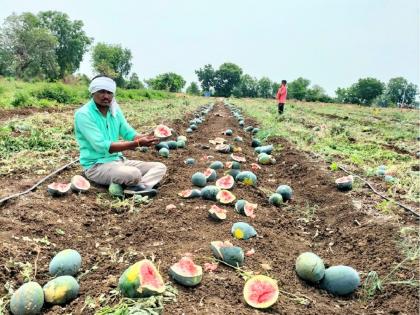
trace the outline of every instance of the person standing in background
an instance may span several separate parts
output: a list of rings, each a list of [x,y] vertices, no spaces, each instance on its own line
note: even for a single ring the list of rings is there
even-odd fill
[[[278,90],[277,93],[276,98],[278,102],[278,112],[280,115],[282,114],[284,110],[284,106],[287,96],[287,85],[286,87],[287,82],[286,80],[282,80],[281,85]]]

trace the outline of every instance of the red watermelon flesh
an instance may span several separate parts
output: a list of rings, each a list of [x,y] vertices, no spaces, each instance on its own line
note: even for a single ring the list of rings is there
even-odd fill
[[[164,284],[160,276],[156,272],[154,268],[148,264],[142,264],[139,271],[141,280],[141,285],[144,286],[149,286],[155,288],[159,288],[163,286]]]
[[[272,305],[277,301],[279,292],[278,286],[276,281],[269,277],[262,275],[254,276],[246,282],[243,292],[245,301],[252,307],[261,309],[270,307]]]
[[[160,124],[155,128],[154,133],[155,137],[160,138],[166,138],[171,136],[172,134],[170,128],[162,124]]]
[[[238,162],[246,162],[246,158],[238,155],[232,154],[231,155],[231,159]]]
[[[253,212],[257,209],[258,205],[253,203],[245,202],[244,211],[245,215],[252,218],[255,218],[255,213]]]
[[[220,203],[224,204],[228,204],[232,203],[236,200],[236,196],[231,193],[230,191],[222,189],[216,196],[216,198]]]
[[[235,182],[233,177],[231,175],[227,175],[220,178],[216,181],[216,186],[221,188],[222,189],[231,189],[234,185]]]

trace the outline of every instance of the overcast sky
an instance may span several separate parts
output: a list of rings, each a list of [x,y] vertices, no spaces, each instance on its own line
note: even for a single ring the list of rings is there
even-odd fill
[[[78,19],[84,22],[86,33],[96,41],[120,45],[131,50],[133,55],[133,71],[138,73],[141,79],[147,79],[165,72],[174,72],[183,76],[188,82],[197,80],[194,70],[211,63],[215,69],[225,62],[232,62],[240,66],[244,72],[259,78],[266,76],[277,83],[283,79],[290,81],[302,76],[323,87],[332,96],[337,87],[347,87],[361,78],[371,76],[386,82],[393,77],[402,76],[419,86],[420,7],[418,0],[261,0],[152,0],[148,1],[134,0],[105,1],[93,0],[17,0],[0,0],[0,23],[12,13],[33,12],[56,10],[67,13],[71,19]],[[90,52],[85,55],[80,71],[92,76]]]

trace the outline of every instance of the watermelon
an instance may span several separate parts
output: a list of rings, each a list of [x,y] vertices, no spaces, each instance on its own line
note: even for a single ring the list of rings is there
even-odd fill
[[[230,156],[230,158],[234,161],[239,162],[241,163],[246,162],[246,158],[242,156],[236,155],[232,153]]]
[[[243,142],[243,138],[239,136],[236,136],[234,139],[235,142]]]
[[[256,275],[247,280],[244,286],[243,293],[244,299],[249,306],[259,309],[264,309],[269,307],[273,305],[277,300],[279,295],[279,291],[277,283],[274,279],[264,275]]]
[[[360,284],[360,277],[357,271],[351,267],[347,266],[340,265],[338,266],[332,266],[325,270],[324,276],[320,284],[321,288],[326,290],[333,295],[342,296],[348,295],[354,292]]]
[[[184,163],[187,165],[192,165],[196,164],[196,160],[193,158],[186,158],[188,159],[184,160]]]
[[[192,124],[188,127],[193,130],[197,130],[197,128],[198,128],[196,124]]]
[[[198,265],[194,264],[193,260],[189,257],[182,257],[179,262],[176,263],[170,267],[169,272],[170,276],[177,282],[185,286],[189,286],[189,287],[198,285],[201,282],[203,273],[202,271],[202,267]]]
[[[146,297],[163,293],[165,290],[165,286],[162,278],[158,271],[154,265],[150,260],[144,259],[134,264],[127,268],[121,276],[119,280],[118,287],[122,295],[129,298],[133,298]]]
[[[218,144],[217,146],[216,144],[215,150],[221,153],[228,153],[232,152],[232,148],[233,149],[231,145],[227,144]]]
[[[305,252],[300,254],[296,260],[295,269],[298,276],[304,280],[315,283],[320,281],[324,276],[325,271],[325,267],[323,262],[321,258],[315,254],[311,252]]]
[[[224,167],[222,162],[220,161],[215,161],[211,163],[209,167],[210,168],[216,170],[223,169],[223,167]]]
[[[187,133],[191,133],[194,131],[190,128],[187,128],[186,131]]]
[[[226,219],[226,215],[227,211],[226,210],[221,208],[216,205],[213,205],[209,210],[209,216],[213,219],[218,220],[216,221],[221,221]]]
[[[261,145],[261,141],[258,139],[254,138],[253,140],[252,138],[251,146],[255,148],[256,147],[262,146]]]
[[[181,140],[177,140],[176,142],[177,148],[185,148],[186,144],[185,141]]]
[[[71,182],[71,189],[75,192],[86,192],[90,187],[90,182],[83,177],[79,175],[76,175],[72,177]]]
[[[174,141],[170,140],[172,141],[167,141],[166,143],[168,147],[169,150],[174,150],[178,148],[177,141]]]
[[[216,186],[222,189],[229,189],[233,188],[233,187],[235,183],[234,178],[230,175],[226,175],[220,178],[216,181]]]
[[[217,176],[217,174],[215,170],[211,168],[207,168],[203,173],[205,176],[207,180],[207,182],[212,182],[216,180]]]
[[[226,168],[233,169],[238,169],[238,171],[241,167],[240,163],[236,161],[229,161],[225,163]]]
[[[158,138],[167,138],[171,136],[172,134],[171,129],[168,127],[162,124],[159,124],[159,125],[155,127],[154,132],[154,136]]]
[[[244,131],[248,132],[252,132],[252,131],[254,127],[252,126],[248,126],[244,128]]]
[[[220,188],[216,186],[212,185],[208,185],[201,189],[201,197],[206,200],[210,200],[217,201],[216,196],[217,198],[217,194],[220,192]]]
[[[255,217],[254,211],[257,209],[258,205],[256,204],[251,203],[245,200],[241,199],[242,200],[238,200],[235,204],[235,211],[238,213],[252,218]]]
[[[213,254],[216,258],[221,260],[227,264],[234,267],[242,266],[244,261],[244,253],[241,247],[234,246],[228,241],[223,242],[219,241],[213,241],[210,245]]]
[[[178,193],[178,197],[179,196],[183,198],[193,198],[200,197],[201,195],[201,191],[197,189],[186,189],[188,190],[184,190]]]
[[[199,187],[204,187],[206,185],[207,181],[206,177],[203,173],[199,172],[197,172],[193,174],[191,178],[192,184]]]
[[[163,141],[155,145],[155,149],[159,151],[160,149],[165,148],[169,150],[169,146],[167,142]]]
[[[236,182],[236,177],[241,171],[238,169],[231,169],[227,171],[226,170],[225,175],[229,175],[232,176],[235,180]]]
[[[242,171],[235,177],[236,181],[241,182],[246,185],[251,185],[256,186],[257,182],[257,178],[255,174],[249,171]]]
[[[229,204],[233,203],[236,199],[235,195],[233,195],[230,191],[222,189],[222,190],[219,191],[216,196],[217,201],[218,201],[223,204]]]
[[[276,163],[276,161],[272,156],[265,153],[260,153],[258,157],[258,163],[262,164],[263,165],[272,165]]]
[[[71,183],[68,184],[60,183],[53,182],[47,186],[47,190],[50,195],[54,197],[62,196],[66,194],[70,191],[71,187]]]
[[[160,156],[166,158],[170,157],[169,156],[169,149],[165,148],[161,148],[158,153],[159,153]]]
[[[243,222],[237,222],[233,224],[231,231],[232,235],[237,239],[242,239],[246,240],[257,235],[256,231],[255,230],[252,226],[247,223]]]
[[[45,300],[45,302],[55,305],[67,303],[73,300],[78,296],[80,287],[77,281],[74,277],[67,275],[63,275],[65,276],[60,276],[51,280],[45,284],[43,288]]]
[[[228,129],[224,131],[223,134],[228,136],[232,136],[233,132],[232,129]]]
[[[108,190],[110,194],[112,197],[116,197],[123,198],[124,196],[124,190],[121,184],[111,183],[109,186]]]
[[[181,135],[177,137],[177,141],[184,141],[186,144],[187,140],[187,138],[188,137]]]
[[[291,187],[287,185],[279,185],[276,190],[276,193],[281,194],[283,201],[291,200],[292,199],[293,191]]]
[[[273,146],[271,145],[265,145],[267,146],[263,146],[255,147],[255,152],[259,154],[262,153],[271,154],[273,149]]]
[[[42,287],[36,282],[27,282],[20,287],[12,294],[10,302],[10,309],[12,314],[17,315],[32,315],[39,314],[44,304],[44,293]]]
[[[341,191],[347,191],[352,189],[353,180],[353,176],[352,175],[348,175],[350,176],[347,176],[339,178],[335,181],[337,189]]]
[[[255,134],[258,133],[260,129],[256,127],[254,128],[253,128],[251,132],[253,133],[251,134]]]
[[[51,261],[49,265],[49,272],[52,276],[73,275],[77,274],[81,266],[82,260],[81,256],[76,250],[70,249],[65,249],[56,254]]]
[[[269,203],[277,207],[282,205],[283,201],[282,195],[277,193],[273,193],[269,198]]]

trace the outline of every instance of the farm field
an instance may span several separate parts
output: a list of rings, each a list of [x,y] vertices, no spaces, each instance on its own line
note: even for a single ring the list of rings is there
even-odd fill
[[[83,257],[82,269],[78,276],[81,289],[79,297],[66,306],[44,307],[43,314],[114,314],[110,311],[120,300],[115,292],[119,277],[128,266],[145,257],[154,259],[165,281],[170,282],[167,270],[185,254],[190,252],[197,264],[214,262],[209,242],[228,240],[247,251],[254,248],[256,254],[245,258],[244,270],[268,275],[277,280],[280,290],[279,300],[265,314],[415,314],[418,309],[419,250],[417,221],[414,216],[390,202],[385,202],[356,179],[353,191],[343,193],[337,190],[333,181],[344,174],[339,165],[369,180],[379,191],[419,212],[418,130],[419,126],[418,111],[410,111],[303,103],[287,104],[284,116],[278,119],[272,102],[261,100],[233,99],[220,100],[196,97],[177,97],[173,99],[134,101],[121,104],[127,119],[138,131],[149,132],[159,123],[164,123],[188,138],[186,148],[171,151],[168,159],[158,157],[154,149],[148,152],[130,151],[125,156],[135,159],[160,160],[168,166],[168,174],[161,184],[158,196],[146,204],[137,205],[131,198],[121,201],[110,198],[105,188],[94,186],[86,193],[54,198],[48,195],[45,182],[36,191],[0,206],[1,215],[0,224],[0,283],[15,289],[27,279],[36,279],[42,285],[49,280],[48,263],[57,252],[66,248],[77,249]],[[73,134],[73,112],[76,107],[51,111],[22,109],[16,117],[9,109],[0,119],[0,198],[26,189],[57,168],[77,158],[77,149]],[[258,178],[258,187],[236,185],[232,190],[238,199],[245,199],[259,205],[254,219],[237,214],[231,206],[222,206],[228,210],[226,221],[220,222],[209,221],[208,210],[215,202],[200,199],[180,199],[179,191],[192,188],[191,175],[198,171],[204,171],[213,160],[228,161],[229,155],[214,151],[208,140],[223,137],[240,149],[247,160],[241,168],[249,171],[257,155],[251,146],[252,134],[241,129],[227,107],[227,103],[237,106],[245,114],[245,125],[259,126],[258,138],[275,146],[274,155],[276,163],[255,171]],[[165,303],[164,314],[263,314],[245,305],[242,296],[244,281],[234,269],[220,264],[215,272],[205,272],[202,283],[197,288],[187,288],[171,283],[178,292],[176,300]],[[359,272],[363,284],[372,270],[384,281],[382,291],[363,285],[349,297],[335,297],[322,290],[299,279],[294,270],[296,257],[304,251],[312,251],[321,257],[327,266],[348,264]],[[195,110],[209,102],[214,102],[214,108],[195,132],[186,135],[185,130]],[[294,191],[294,198],[280,207],[269,205],[268,196],[281,184],[290,185]],[[238,221],[250,222],[259,236],[246,241],[233,239],[230,232],[232,224]],[[76,165],[62,172],[50,181],[68,182],[73,175],[81,174],[81,167]],[[396,180],[391,185],[375,175],[377,167],[383,164]],[[1,294],[0,306],[7,310],[8,295],[4,288]],[[185,165],[184,160],[191,157],[197,160],[195,165]],[[228,127],[234,130],[233,136],[221,135]],[[243,142],[233,143],[234,136],[242,136]],[[225,169],[217,172],[220,178]],[[176,208],[167,208],[172,203]]]

